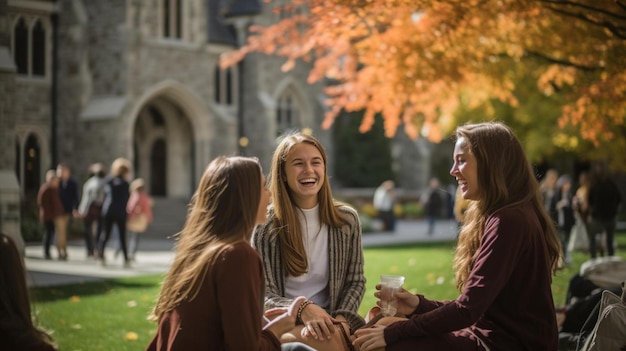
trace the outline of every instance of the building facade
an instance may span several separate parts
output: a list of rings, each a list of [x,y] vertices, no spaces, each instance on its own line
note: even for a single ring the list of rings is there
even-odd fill
[[[117,157],[127,157],[134,165],[133,176],[145,178],[149,192],[156,196],[188,199],[209,161],[219,155],[243,154],[258,157],[267,170],[279,135],[286,130],[307,128],[327,146],[332,156],[332,143],[329,132],[320,128],[323,111],[322,86],[305,83],[310,67],[300,62],[291,72],[281,72],[282,58],[250,53],[240,64],[224,69],[219,68],[219,55],[235,49],[245,41],[250,24],[268,24],[280,19],[268,4],[260,0],[221,1],[215,0],[108,0],[98,1],[76,0],[0,0],[0,114],[1,134],[0,169],[14,170],[23,196],[33,196],[42,182],[45,171],[60,162],[69,163],[79,181],[85,180],[88,165],[95,162],[109,164]]]

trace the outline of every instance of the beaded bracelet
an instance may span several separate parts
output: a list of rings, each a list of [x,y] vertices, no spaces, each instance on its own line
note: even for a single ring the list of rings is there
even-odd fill
[[[304,300],[300,305],[297,312],[296,319],[296,324],[303,324],[302,318],[302,313],[303,311],[308,305],[314,303],[310,300]]]

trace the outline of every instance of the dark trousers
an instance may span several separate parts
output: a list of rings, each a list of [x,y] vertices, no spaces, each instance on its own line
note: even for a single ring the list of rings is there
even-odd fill
[[[94,252],[94,234],[93,230],[94,224],[96,227],[96,233],[101,232],[101,221],[97,219],[86,218],[83,220],[84,224],[84,238],[88,257],[89,256],[93,256]],[[99,235],[95,237],[99,240]]]
[[[394,231],[395,229],[395,216],[393,212],[393,210],[387,211],[379,210],[379,217],[382,221],[384,226],[384,230],[387,231]]]
[[[45,221],[44,223],[43,244],[44,256],[47,258],[51,257],[50,252],[50,248],[54,239],[55,233],[55,226],[53,221]]]
[[[126,242],[126,218],[120,218],[106,217],[103,219],[104,225],[104,236],[99,242],[99,248],[98,246],[100,256],[104,259],[104,250],[109,239],[112,231],[113,224],[116,224],[119,234],[119,238],[120,244],[124,257],[125,261],[128,261],[128,256]]]
[[[595,258],[597,249],[596,235],[605,232],[606,234],[606,247],[608,256],[614,256],[614,235],[616,227],[616,223],[615,219],[606,220],[602,219],[596,219],[592,218],[587,227],[589,239],[589,249],[591,258]]]

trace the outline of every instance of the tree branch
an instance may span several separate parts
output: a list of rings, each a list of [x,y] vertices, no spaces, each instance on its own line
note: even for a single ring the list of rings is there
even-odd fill
[[[607,29],[616,36],[621,39],[626,39],[626,29],[615,25],[607,21],[596,21],[581,13],[573,13],[560,9],[554,8],[548,5],[547,8],[557,13],[567,16],[572,17],[591,24],[603,27]]]
[[[566,60],[559,59],[551,57],[539,52],[529,50],[525,50],[525,54],[541,59],[550,63],[571,67],[578,69],[583,71],[590,72],[598,71],[602,69],[601,67],[597,67],[587,66],[579,64]]]
[[[550,5],[563,6],[568,6],[581,8],[587,10],[589,10],[606,15],[607,16],[612,17],[619,20],[626,20],[626,16],[621,16],[611,11],[596,7],[585,4],[578,3],[573,1],[563,0],[539,0],[542,2]],[[615,0],[618,5],[625,6],[619,3],[619,0]]]

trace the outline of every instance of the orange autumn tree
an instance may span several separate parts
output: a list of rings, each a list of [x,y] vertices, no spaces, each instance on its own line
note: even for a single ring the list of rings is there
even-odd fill
[[[614,148],[626,149],[626,129],[623,124],[626,113],[626,2],[622,0],[460,0],[454,1],[412,0],[293,0],[289,1],[267,1],[283,19],[267,27],[253,26],[247,45],[222,57],[222,65],[231,65],[253,51],[286,57],[283,70],[291,69],[297,60],[311,61],[313,66],[308,79],[312,82],[327,79],[328,110],[322,126],[329,127],[341,111],[366,111],[359,130],[368,131],[377,113],[383,116],[386,135],[393,136],[401,123],[409,136],[424,135],[437,142],[456,125],[455,113],[462,102],[466,106],[482,106],[497,101],[515,107],[520,103],[514,89],[520,84],[517,66],[522,65],[536,81],[536,89],[545,96],[559,95],[564,101],[556,129],[576,130],[573,138],[581,138],[596,149],[606,144]]]

